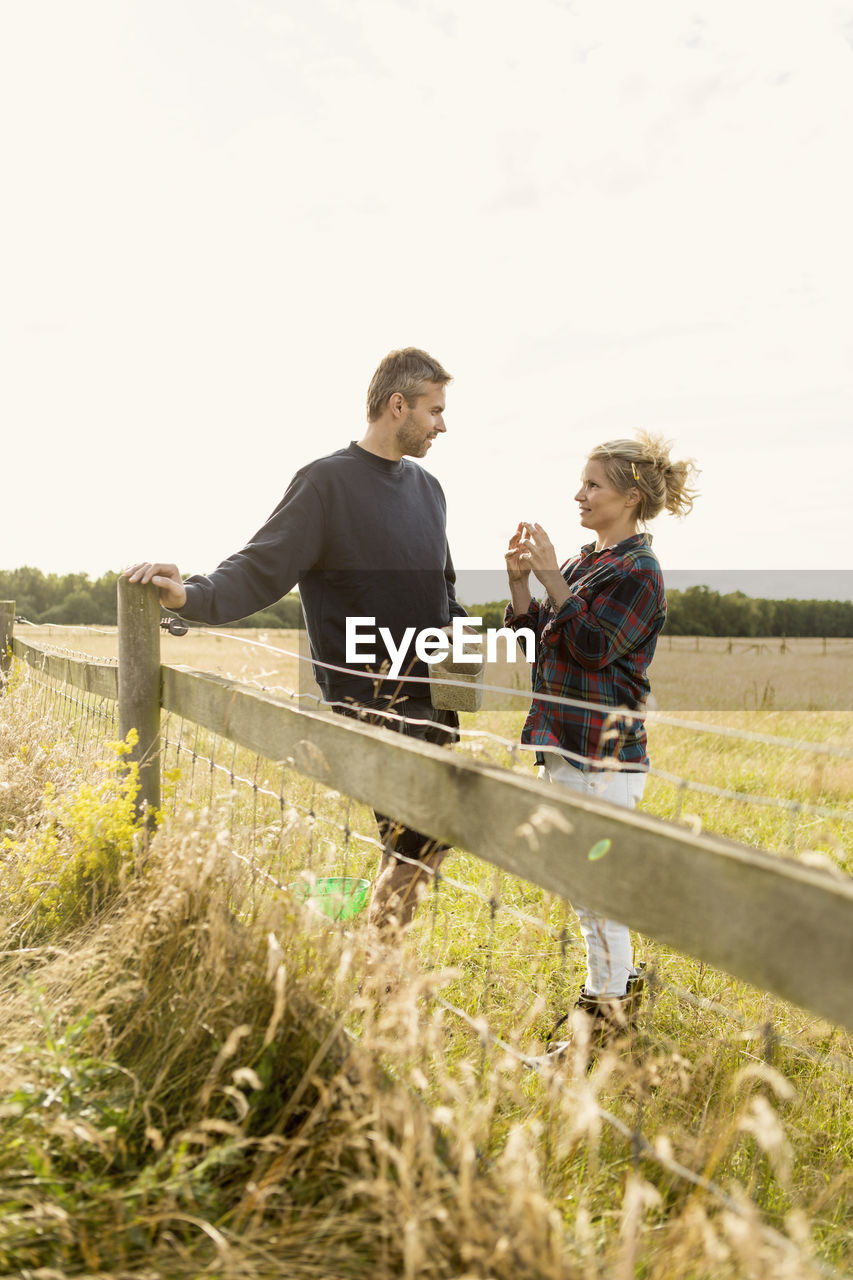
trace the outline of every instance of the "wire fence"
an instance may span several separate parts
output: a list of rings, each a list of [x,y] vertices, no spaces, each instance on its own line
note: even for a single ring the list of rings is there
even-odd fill
[[[118,710],[115,700],[87,691],[82,691],[45,672],[33,672],[28,675],[34,686],[34,709],[45,724],[47,733],[59,726],[72,739],[77,755],[84,756],[90,751],[116,740],[118,733]],[[62,650],[65,656],[86,659],[87,655],[71,650]]]
[[[659,642],[668,650],[679,650],[685,652],[736,654],[777,652],[785,654],[795,649],[807,649],[817,655],[844,651],[851,639],[845,636],[822,637],[818,636],[721,636],[676,634],[666,629]]]
[[[659,646],[669,652],[699,653],[733,655],[807,652],[823,656],[849,652],[851,636],[723,636],[680,634],[665,630],[659,639]],[[39,623],[18,615],[17,624],[38,628],[40,636],[51,638],[54,634],[60,639],[70,631],[106,636],[115,634],[115,627],[68,623]],[[472,606],[470,610],[476,614],[478,607]],[[272,629],[268,626],[257,631]]]
[[[568,903],[459,853],[448,864],[453,874],[414,861],[429,879],[429,888],[408,939],[423,968],[460,974],[430,1000],[459,1025],[460,1046],[478,1045],[481,1071],[494,1055],[508,1055],[532,1071],[544,1096],[559,1084],[559,1070],[542,1055],[550,1024],[573,1003],[582,978],[583,947]],[[229,833],[229,851],[261,893],[287,894],[300,882],[329,874],[370,878],[382,849],[371,812],[342,794],[304,778],[293,763],[275,764],[168,713],[162,727],[164,810],[175,817],[191,808],[207,808]],[[651,1010],[644,1029],[646,1063],[678,1057],[679,1046],[657,1026],[663,1000],[714,1020],[704,1034],[726,1044],[746,1064],[752,1060],[803,1085],[833,1075],[845,1081],[853,1078],[848,1036],[818,1023],[809,1028],[812,1044],[791,1035],[791,1025],[804,1019],[770,998],[760,1001],[762,1017],[750,1017],[719,997],[739,987],[692,965],[693,990],[667,978],[673,960],[660,948],[646,973]],[[644,1106],[631,1107],[615,1096],[604,1106],[598,1097],[590,1103],[597,1119],[622,1139],[633,1164],[652,1164],[686,1186],[698,1188],[728,1213],[754,1222],[757,1205],[742,1187],[726,1185],[678,1157],[665,1139],[644,1129]],[[118,734],[115,704],[35,672],[28,675],[33,712],[45,723],[45,732],[68,736],[81,758],[90,758]],[[800,1246],[777,1227],[763,1221],[760,1233],[784,1255],[801,1254]],[[511,764],[524,765],[516,743],[491,733],[486,740],[507,750]],[[815,1274],[839,1276],[832,1266],[812,1258]],[[740,991],[738,1000],[754,1010],[754,994]],[[474,729],[464,733],[468,743],[483,739]],[[736,795],[738,801],[755,803],[755,797]]]
[[[634,712],[622,706],[616,711],[612,706],[500,684],[481,684],[483,692],[497,694],[513,703],[518,709],[526,708],[533,699],[544,704],[598,713],[606,721],[625,722],[640,720],[649,725],[683,731],[687,734],[734,741],[749,746],[765,746],[804,753],[811,756],[853,761],[853,744],[814,740],[769,733],[712,720],[686,719],[647,706]],[[192,634],[228,641],[245,649],[258,650],[289,662],[310,675],[317,666],[333,672],[346,672],[347,668],[319,662],[299,650],[217,628],[193,627]],[[481,727],[462,726],[460,735],[471,743],[490,743],[506,750],[514,763],[535,752],[536,748]],[[334,707],[339,704],[325,702],[317,687],[294,689],[292,684],[276,683],[241,673],[241,678],[261,689],[282,694],[294,700]],[[781,797],[758,797],[754,794],[719,787],[711,793],[719,797],[775,807],[789,811],[800,803]],[[54,625],[38,629],[38,639],[55,652],[86,659],[92,656],[53,641],[52,634],[68,630],[79,634],[79,628]],[[655,768],[653,763],[650,773],[689,790],[704,790],[707,784],[700,784],[694,778]],[[805,804],[802,811],[853,823],[853,809],[841,806],[813,808]],[[459,685],[453,678],[406,676],[407,684],[423,684],[426,691],[431,684]],[[378,670],[372,677],[378,687],[386,683],[395,685],[400,682]],[[579,764],[598,764],[599,760],[565,752]],[[116,632],[92,628],[91,634],[113,638]],[[391,709],[381,713],[390,720],[403,718]],[[644,766],[625,764],[619,768],[644,770]],[[117,660],[108,655],[98,660],[113,662]],[[850,643],[840,639],[839,646]]]
[[[688,759],[691,771],[660,767],[652,761],[645,806],[670,819],[748,841],[750,827],[754,827],[759,845],[781,853],[792,853],[845,875],[850,869],[849,829],[853,823],[853,810],[835,797],[850,795],[850,776],[843,763],[853,759],[853,745],[772,734],[718,722],[686,720],[650,710],[644,713],[652,734],[670,734],[663,753],[675,761]],[[463,747],[477,757],[492,760],[514,770],[532,771],[534,747],[477,723],[480,717],[463,715],[459,732]],[[197,633],[294,663],[297,672],[313,670],[314,660],[298,650],[218,629],[196,628]],[[607,727],[632,717],[629,711],[551,695],[533,694],[528,690],[485,685],[526,709],[532,696],[555,704],[600,713]],[[244,676],[246,683],[299,702],[335,708],[316,691]],[[393,709],[375,711],[374,718],[393,723],[403,716]],[[49,646],[55,652],[86,659],[87,655],[54,643]],[[791,753],[812,761],[811,772],[804,766],[791,767]],[[732,773],[745,779],[749,786],[738,787],[727,784]],[[729,742],[744,754],[738,759],[721,749]],[[698,738],[711,745],[701,756],[694,747]],[[596,765],[598,760],[574,756],[575,764]],[[761,788],[762,779],[775,784],[776,794]],[[387,678],[377,672],[377,685]],[[705,768],[712,776],[696,776]]]
[[[277,838],[292,832],[299,821],[307,823],[313,838],[324,831],[332,837],[331,863],[316,854],[314,838],[309,842],[302,871],[313,874],[369,872],[372,864],[352,855],[356,849],[374,860],[384,851],[381,841],[352,825],[357,815],[363,826],[372,824],[367,809],[312,783],[306,800],[306,783],[283,767],[274,785],[262,759],[239,753],[233,744],[221,743],[228,763],[216,759],[217,740],[193,727],[189,801],[195,798],[193,783],[199,764],[208,781],[216,774],[232,788],[231,803],[233,811],[235,787],[252,796],[251,822],[248,826],[253,850],[257,849],[259,827],[263,825],[264,813],[260,800],[271,801],[283,824]],[[419,869],[430,883],[429,902],[431,936],[434,940],[436,914],[450,893],[469,897],[488,921],[487,939],[492,952],[499,945],[498,916],[505,922],[510,952],[521,951],[531,940],[523,939],[522,929],[540,934],[541,955],[552,975],[565,973],[570,950],[579,964],[584,952],[578,929],[572,927],[569,903],[551,903],[547,914],[537,914],[518,905],[526,896],[536,896],[535,887],[525,886],[504,873],[488,868],[473,880],[471,860],[466,861],[467,880],[400,853],[398,859]],[[814,1062],[853,1078],[853,1058],[831,1053],[818,1054],[803,1043],[779,1031],[769,1031],[767,1021],[750,1023],[742,1014],[716,1000],[694,994],[666,980],[660,972],[648,973],[649,984],[689,1005],[725,1018],[738,1028],[744,1042],[770,1040]],[[176,737],[170,729],[171,716],[166,717],[163,737],[165,762],[173,751],[175,766],[180,762],[186,726],[180,722]],[[203,754],[198,742],[211,737],[210,755]],[[332,811],[320,804],[321,795],[331,800]],[[174,813],[179,799],[176,791],[170,802]],[[570,984],[564,996],[570,1003],[574,989]],[[213,802],[213,783],[209,781],[208,800]],[[236,766],[238,754],[242,757],[243,773]],[[274,879],[279,889],[288,887],[279,879]]]

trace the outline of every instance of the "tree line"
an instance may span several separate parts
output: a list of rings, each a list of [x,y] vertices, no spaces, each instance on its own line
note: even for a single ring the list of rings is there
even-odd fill
[[[39,624],[74,625],[115,625],[117,621],[117,572],[108,572],[94,581],[85,574],[45,574],[31,566],[13,570],[0,570],[0,599],[15,601],[16,618]],[[298,595],[292,593],[271,607],[240,622],[244,626],[295,629],[305,627]]]
[[[853,637],[853,601],[802,600],[796,599],[779,600],[751,597],[739,591],[723,594],[703,586],[692,586],[683,590],[669,590],[666,632],[673,635],[768,637]],[[109,572],[94,581],[85,574],[45,574],[37,569],[26,567],[0,572],[0,599],[15,601],[16,616],[33,623],[65,625],[108,625],[116,623],[116,572]],[[240,626],[302,630],[304,621],[298,595],[291,593],[270,607],[241,621]],[[482,618],[484,627],[502,626],[506,600],[466,606],[471,614]]]
[[[738,591],[724,594],[699,584],[682,590],[667,589],[667,618],[664,630],[667,634],[687,636],[748,637],[853,637],[853,601],[841,601],[755,598]],[[469,612],[482,617],[485,628],[502,625],[506,601],[498,601],[469,607]]]

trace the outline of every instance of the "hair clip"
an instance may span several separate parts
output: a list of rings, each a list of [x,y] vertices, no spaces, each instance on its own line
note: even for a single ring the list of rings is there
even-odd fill
[[[631,465],[633,477],[638,482],[640,478],[635,465],[632,460]]]

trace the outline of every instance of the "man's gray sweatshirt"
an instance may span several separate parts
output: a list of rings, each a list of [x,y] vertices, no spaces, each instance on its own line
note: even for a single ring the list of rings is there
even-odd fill
[[[298,585],[318,682],[326,700],[363,702],[398,689],[399,682],[378,684],[358,671],[378,672],[389,655],[377,632],[386,626],[398,647],[407,628],[419,630],[446,626],[453,616],[466,616],[455,595],[455,576],[446,536],[446,503],[440,484],[429,472],[410,460],[388,461],[354,444],[311,463],[297,472],[270,518],[242,550],[226,559],[208,576],[194,575],[186,579],[187,602],[180,612],[185,619],[216,625],[235,622],[274,603]],[[361,653],[375,651],[376,661],[346,664],[346,618],[375,618],[375,627],[360,626],[362,636],[372,629],[377,633],[376,647],[361,642]],[[429,668],[415,657],[412,642],[401,669],[403,675],[426,676]],[[421,699],[428,696],[426,685],[404,683],[398,694]],[[345,673],[326,670],[320,663],[349,667]]]

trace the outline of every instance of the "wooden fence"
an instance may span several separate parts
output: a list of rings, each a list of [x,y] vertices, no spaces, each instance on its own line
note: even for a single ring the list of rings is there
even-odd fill
[[[159,721],[162,708],[271,760],[292,762],[300,773],[562,897],[580,902],[674,948],[853,1030],[853,880],[638,812],[627,811],[466,757],[346,718],[294,707],[283,699],[231,680],[159,662],[159,606],[156,590],[119,581],[119,665],[54,655],[13,635],[14,608],[0,602],[0,643],[22,662],[87,692],[119,700],[120,733],[137,728],[144,801],[156,808],[159,796]],[[605,838],[611,842],[605,857],[591,859],[589,852]]]

